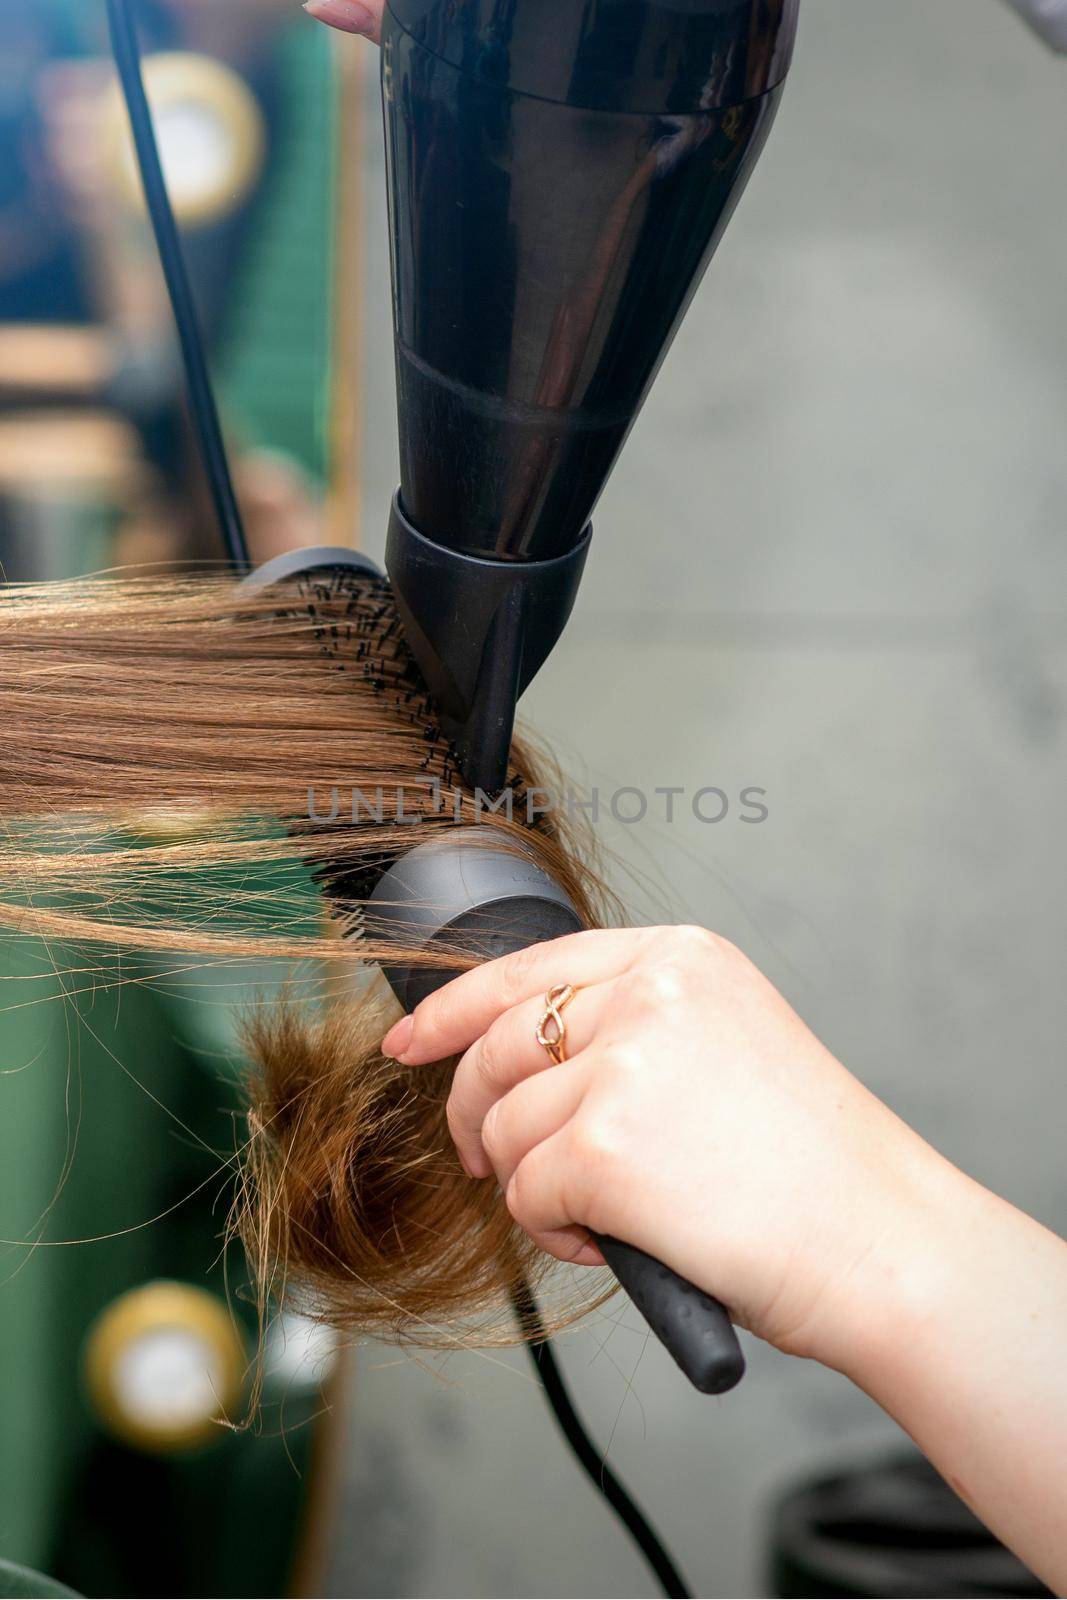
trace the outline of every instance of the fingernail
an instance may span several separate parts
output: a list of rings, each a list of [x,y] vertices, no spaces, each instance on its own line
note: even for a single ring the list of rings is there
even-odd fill
[[[414,1028],[414,1018],[409,1015],[404,1017],[393,1026],[382,1041],[381,1048],[383,1054],[394,1059],[401,1059],[410,1044]]]
[[[376,26],[374,17],[368,8],[357,0],[305,0],[304,9],[316,19],[348,32],[363,35],[373,35]]]

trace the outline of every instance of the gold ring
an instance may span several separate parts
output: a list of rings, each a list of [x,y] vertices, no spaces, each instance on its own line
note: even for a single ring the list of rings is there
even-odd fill
[[[566,1023],[561,1013],[577,992],[574,986],[564,983],[553,986],[545,996],[546,1007],[536,1027],[536,1040],[547,1052],[554,1064],[561,1064],[565,1059]],[[548,1033],[550,1025],[553,1031]]]

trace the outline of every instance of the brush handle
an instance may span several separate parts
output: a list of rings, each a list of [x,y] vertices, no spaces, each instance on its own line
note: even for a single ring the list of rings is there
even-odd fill
[[[662,1344],[698,1391],[716,1396],[736,1387],[745,1371],[745,1360],[735,1331],[724,1305],[643,1251],[609,1236],[592,1235],[615,1276]]]

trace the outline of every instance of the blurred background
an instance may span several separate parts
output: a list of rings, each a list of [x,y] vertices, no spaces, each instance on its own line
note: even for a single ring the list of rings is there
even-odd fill
[[[247,1418],[258,1331],[240,1260],[222,1248],[239,1132],[235,1008],[281,979],[272,969],[152,971],[106,959],[90,974],[76,953],[8,937],[0,951],[0,1554],[90,1595],[273,1595],[320,1592],[330,1538],[343,1378],[332,1346],[293,1317],[272,1326],[263,1372],[265,1406],[252,1427],[228,1432],[212,1420],[220,1409],[239,1426]],[[170,314],[136,179],[123,109],[109,63],[104,5],[94,0],[0,0],[0,565],[7,580],[43,580],[134,564],[215,565],[221,555],[191,441]],[[145,0],[137,9],[163,154],[225,413],[235,472],[256,559],[311,541],[356,539],[359,260],[358,212],[363,103],[358,61],[288,0]],[[132,839],[174,824],[142,816],[129,822]]]
[[[1067,739],[1067,58],[1055,55],[998,0],[804,0],[796,61],[770,143],[599,508],[591,564],[569,632],[523,703],[527,720],[553,741],[579,789],[764,788],[766,821],[699,823],[688,810],[599,825],[634,920],[700,920],[740,943],[844,1062],[950,1158],[1060,1232],[1067,1232],[1063,801]],[[233,1146],[233,975],[47,1003],[56,955],[22,943],[4,950],[0,1029],[0,1233],[2,1246],[0,1552],[92,1594],[643,1595],[655,1592],[643,1565],[565,1452],[520,1353],[421,1362],[372,1345],[339,1357],[291,1326],[273,1353],[275,1386],[258,1432],[197,1434],[193,1350],[209,1348],[220,1383],[234,1357],[212,1312],[226,1297],[218,1244],[227,1199],[211,1152]],[[145,0],[157,115],[207,326],[256,557],[325,536],[379,554],[397,473],[383,168],[373,51],[311,25],[293,0]],[[0,557],[8,578],[60,576],[131,561],[216,560],[157,269],[138,207],[95,0],[0,0]],[[750,1377],[725,1400],[699,1401],[624,1304],[562,1340],[563,1363],[593,1433],[659,1525],[702,1595],[1040,1593],[915,1467],[895,1427],[842,1379],[748,1342]],[[67,1249],[46,1241],[118,1236]]]

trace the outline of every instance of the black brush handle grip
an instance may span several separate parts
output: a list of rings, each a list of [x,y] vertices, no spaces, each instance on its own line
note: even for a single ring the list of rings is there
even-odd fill
[[[716,1396],[736,1387],[744,1373],[746,1363],[735,1331],[724,1305],[645,1252],[610,1236],[592,1235],[612,1271],[651,1329],[699,1392]]]

